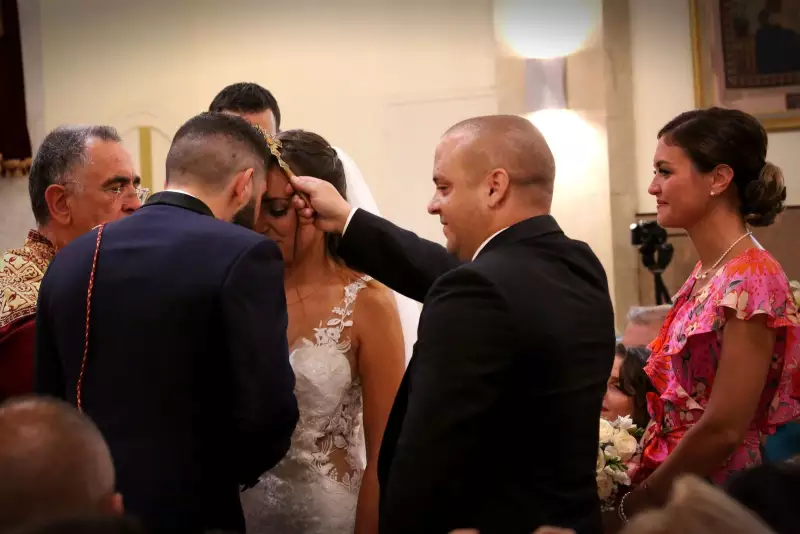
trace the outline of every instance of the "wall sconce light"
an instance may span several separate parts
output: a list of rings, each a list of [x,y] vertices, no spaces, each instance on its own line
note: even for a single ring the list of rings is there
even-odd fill
[[[523,87],[525,112],[530,113],[542,110],[567,108],[566,79],[566,58],[556,58],[552,59],[524,59],[524,78]]]
[[[546,109],[567,109],[566,81],[565,77],[566,57],[584,47],[599,25],[602,13],[602,0],[494,0],[494,20],[495,36],[498,46],[498,82],[501,87],[504,108],[514,113],[527,114]]]
[[[495,0],[494,7],[495,32],[497,38],[514,55],[525,58],[540,59],[549,59],[563,57],[574,53],[582,48],[589,39],[597,27],[602,15],[602,0]]]

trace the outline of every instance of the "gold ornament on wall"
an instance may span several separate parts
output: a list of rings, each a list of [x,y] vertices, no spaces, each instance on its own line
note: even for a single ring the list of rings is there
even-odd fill
[[[32,163],[32,158],[20,159],[12,159],[4,160],[2,154],[0,154],[0,178],[19,178],[26,177],[30,171]]]
[[[140,179],[141,179],[140,187],[149,191],[153,190],[153,171],[152,128],[148,126],[142,126],[138,128],[139,140]]]

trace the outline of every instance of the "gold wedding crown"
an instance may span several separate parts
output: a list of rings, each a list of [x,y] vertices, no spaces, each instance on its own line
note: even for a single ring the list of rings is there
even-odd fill
[[[271,135],[258,125],[253,125],[263,136],[267,144],[271,154],[275,157],[279,165],[289,177],[294,177],[295,175],[287,163],[282,159],[280,151],[282,147],[280,140]]]
[[[276,137],[271,135],[258,125],[254,125],[257,130],[262,134],[267,144],[271,154],[275,157],[279,165],[289,178],[295,177],[295,175],[287,163],[282,159],[280,150],[282,147],[281,142]],[[310,208],[311,205],[310,200],[305,193],[295,190],[295,195],[299,196]]]

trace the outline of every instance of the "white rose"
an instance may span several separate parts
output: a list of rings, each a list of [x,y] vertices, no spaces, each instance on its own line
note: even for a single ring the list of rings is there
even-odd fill
[[[609,459],[620,458],[620,454],[619,453],[613,445],[608,445],[610,446],[605,447],[604,452],[605,457]]]
[[[613,439],[615,429],[607,420],[600,418],[599,435],[599,441],[602,443],[611,442]]]
[[[636,452],[638,447],[638,442],[632,435],[627,432],[621,432],[613,437],[613,444],[619,456],[623,462],[630,460]]]
[[[598,448],[598,455],[596,465],[596,471],[601,471],[605,466],[605,461],[604,452],[602,448]]]
[[[631,482],[630,478],[626,470],[619,469],[615,469],[611,467],[607,466],[603,469],[612,479],[616,483],[621,485],[630,486]]]
[[[597,474],[596,480],[598,489],[598,495],[601,500],[605,500],[609,498],[612,494],[614,489],[614,485],[613,480],[605,471],[601,471],[601,472]]]
[[[618,417],[613,426],[623,431],[628,431],[636,428],[632,420],[628,415],[623,417]]]

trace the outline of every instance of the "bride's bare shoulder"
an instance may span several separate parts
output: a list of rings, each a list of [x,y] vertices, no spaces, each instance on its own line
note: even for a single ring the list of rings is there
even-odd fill
[[[359,307],[365,309],[361,315],[363,319],[369,321],[370,312],[374,313],[381,311],[384,313],[376,313],[381,316],[391,312],[397,313],[396,308],[396,302],[393,292],[386,286],[374,279],[368,278],[357,299],[356,313]]]
[[[341,273],[344,281],[346,285],[350,285],[360,280],[364,280],[364,285],[360,287],[355,298],[354,314],[358,315],[359,322],[364,321],[368,323],[372,322],[372,315],[377,312],[378,317],[374,319],[379,320],[384,315],[381,311],[387,312],[392,310],[396,315],[396,301],[394,297],[394,293],[385,285],[370,277],[347,267],[343,267]]]
[[[353,338],[359,369],[362,374],[362,379],[370,379],[366,375],[374,373],[383,381],[388,376],[395,377],[398,384],[404,368],[405,356],[404,336],[394,294],[389,288],[370,278],[361,290],[356,300],[352,317],[353,321]],[[391,383],[388,390],[398,385]],[[386,374],[391,368],[391,373]]]
[[[387,330],[398,329],[402,332],[394,294],[388,287],[373,279],[368,277],[365,284],[356,297],[353,313],[353,324],[356,336],[361,339],[373,332],[379,332]],[[364,276],[356,273],[355,280]]]

